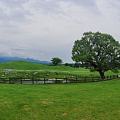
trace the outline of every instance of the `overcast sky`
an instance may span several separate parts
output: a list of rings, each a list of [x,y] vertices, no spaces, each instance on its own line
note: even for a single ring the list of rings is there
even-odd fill
[[[9,56],[26,57],[38,59],[43,60],[49,60],[53,57],[58,57],[62,58],[66,62],[71,62],[71,53],[73,44],[75,40],[80,39],[84,32],[92,31],[94,32],[98,31],[111,34],[115,39],[120,41],[120,0],[0,0],[0,56]]]

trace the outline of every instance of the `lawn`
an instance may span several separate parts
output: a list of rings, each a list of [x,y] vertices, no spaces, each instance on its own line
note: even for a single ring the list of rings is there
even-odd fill
[[[92,83],[73,84],[59,85],[16,85],[4,84],[0,84],[0,120],[120,120],[120,80],[113,80],[111,81],[100,82]]]

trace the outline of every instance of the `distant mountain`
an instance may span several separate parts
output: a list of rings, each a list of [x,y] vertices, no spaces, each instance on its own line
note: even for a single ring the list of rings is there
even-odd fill
[[[6,62],[17,61],[23,61],[35,63],[44,64],[50,64],[50,62],[48,61],[42,61],[30,58],[25,58],[15,57],[11,57],[3,56],[5,57],[1,56],[0,57],[0,63]]]

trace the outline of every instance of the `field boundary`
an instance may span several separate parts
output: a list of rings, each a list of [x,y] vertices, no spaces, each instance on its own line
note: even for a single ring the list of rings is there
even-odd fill
[[[9,84],[61,84],[76,83],[84,83],[93,82],[106,81],[120,78],[120,76],[118,75],[113,75],[111,76],[106,76],[105,79],[101,79],[100,77],[77,77],[77,76],[62,78],[46,78],[48,77],[41,78],[37,78],[33,77],[29,78],[15,77],[11,77],[6,79],[1,77],[0,79],[0,83]]]

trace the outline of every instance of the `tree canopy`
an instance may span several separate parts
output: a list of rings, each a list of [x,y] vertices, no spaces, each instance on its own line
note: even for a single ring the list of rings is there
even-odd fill
[[[56,57],[54,57],[54,59],[53,57],[51,61],[53,65],[57,65],[62,63],[62,60],[60,58]]]
[[[87,64],[91,67],[90,68],[95,70],[99,72],[102,79],[106,78],[105,77],[104,73],[109,70],[118,70],[116,69],[120,68],[120,43],[114,39],[111,35],[103,33],[97,32],[96,33],[92,32],[88,32],[84,33],[82,38],[79,40],[75,41],[72,51],[72,57],[73,61],[82,63],[83,64]]]

